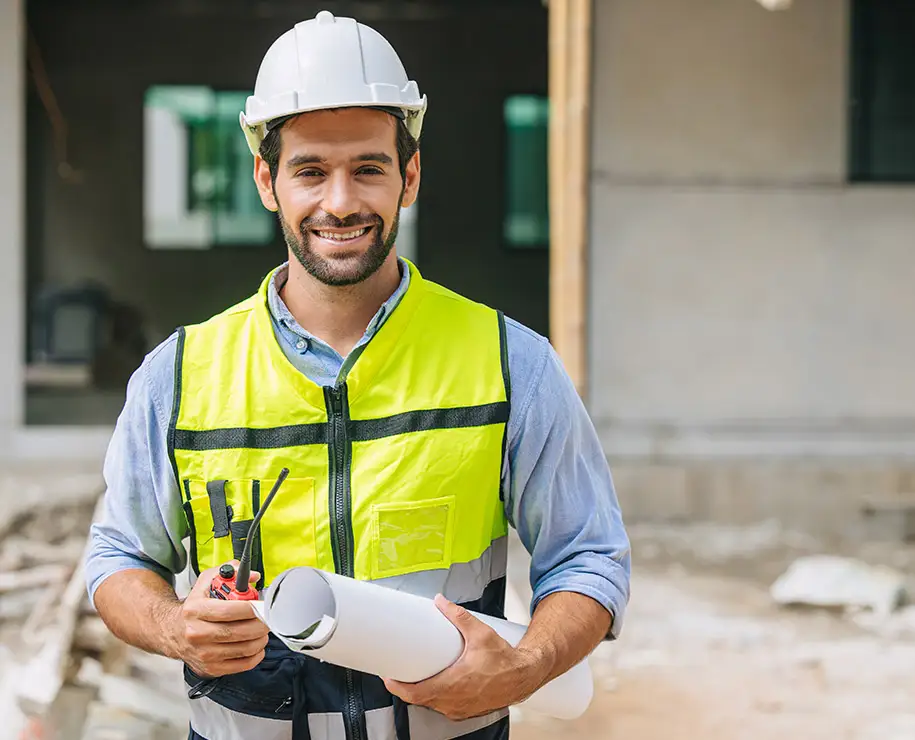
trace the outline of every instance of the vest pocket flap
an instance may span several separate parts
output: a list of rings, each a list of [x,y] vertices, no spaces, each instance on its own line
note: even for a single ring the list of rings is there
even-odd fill
[[[419,571],[446,568],[450,566],[453,535],[455,496],[407,502],[385,502],[372,505],[372,578],[386,577]]]
[[[215,478],[211,480],[195,479],[184,479],[185,510],[194,541],[195,568],[198,572],[240,558],[253,519],[262,502],[265,488],[273,485],[274,480],[261,480],[246,478]],[[287,479],[265,515],[252,552],[252,568],[262,574],[261,587],[265,579],[263,556],[265,544],[264,534],[268,534],[270,543],[277,543],[276,533],[291,528],[300,533],[312,525],[314,479]],[[306,561],[295,564],[311,564]]]

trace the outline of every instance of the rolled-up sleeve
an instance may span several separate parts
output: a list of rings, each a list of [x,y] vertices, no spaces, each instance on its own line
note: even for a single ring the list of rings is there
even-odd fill
[[[104,580],[118,571],[141,568],[153,571],[174,585],[174,574],[182,571],[187,563],[187,553],[182,541],[187,535],[187,523],[182,507],[182,499],[173,473],[167,445],[173,387],[176,338],[172,336],[150,354],[132,376],[128,384],[125,402],[107,451],[104,466],[105,490],[102,518],[91,527],[89,549],[86,562],[86,579],[90,600]]]
[[[509,343],[513,388],[508,447],[507,514],[531,558],[532,611],[547,595],[564,590],[587,595],[607,608],[613,617],[610,639],[620,634],[629,597],[630,569],[630,546],[608,464],[590,417],[554,349],[544,340],[534,343],[536,335],[524,337],[517,325],[513,332],[517,340]]]

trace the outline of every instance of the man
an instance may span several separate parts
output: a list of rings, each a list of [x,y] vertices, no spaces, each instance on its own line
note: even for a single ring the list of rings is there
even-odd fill
[[[587,656],[602,639],[618,635],[629,590],[629,547],[606,461],[586,412],[548,341],[498,313],[427,281],[395,251],[399,211],[415,202],[420,182],[418,143],[426,102],[385,39],[367,26],[323,12],[280,37],[267,52],[241,122],[255,159],[254,175],[263,205],[277,214],[289,249],[289,261],[266,277],[257,295],[204,323],[181,329],[149,355],[135,374],[106,459],[106,516],[93,528],[87,580],[96,609],[114,633],[129,644],[185,662],[193,739],[298,738],[364,740],[508,737],[507,709]],[[413,686],[344,669],[290,652],[255,619],[249,604],[207,598],[216,567],[239,556],[251,520],[283,466],[291,471],[262,522],[255,560],[260,588],[289,567],[308,565],[430,597],[465,636],[466,650],[457,662],[437,676]],[[466,610],[503,615],[508,523],[532,554],[533,618],[525,639],[515,650]],[[173,576],[187,565],[186,536],[197,581],[184,601],[175,596]]]

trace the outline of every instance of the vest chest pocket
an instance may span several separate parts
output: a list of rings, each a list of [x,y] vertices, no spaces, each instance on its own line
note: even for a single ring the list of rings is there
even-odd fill
[[[252,520],[277,479],[217,479],[209,481],[190,479],[184,480],[185,500],[184,507],[193,540],[192,558],[197,572],[240,558]],[[272,578],[288,568],[304,565],[315,565],[315,481],[311,478],[289,478],[284,482],[261,521],[260,534],[252,545],[252,568],[263,575],[259,588],[269,584]]]
[[[386,502],[374,504],[371,508],[372,530],[372,558],[371,567],[373,579],[405,574],[425,570],[432,570],[450,567],[454,530],[455,496],[408,502]]]

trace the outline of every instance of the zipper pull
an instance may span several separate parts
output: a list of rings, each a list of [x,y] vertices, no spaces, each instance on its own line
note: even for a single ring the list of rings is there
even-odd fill
[[[331,405],[333,413],[337,415],[342,415],[343,411],[343,391],[339,388],[333,388],[331,391]]]

